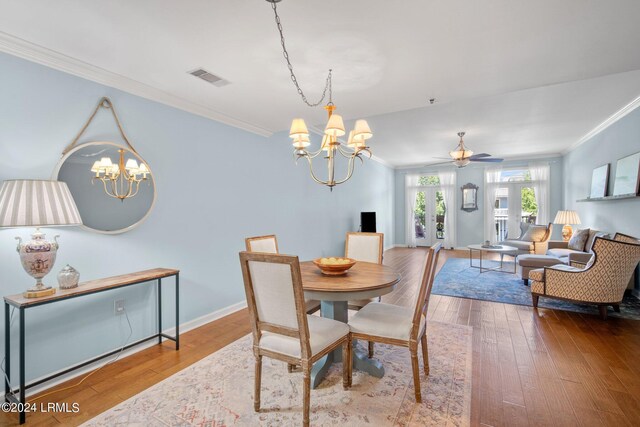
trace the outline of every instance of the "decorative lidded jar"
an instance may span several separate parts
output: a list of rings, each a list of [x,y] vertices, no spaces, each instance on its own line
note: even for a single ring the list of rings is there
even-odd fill
[[[57,276],[60,289],[69,289],[74,288],[78,286],[79,280],[80,275],[78,271],[69,265],[67,264],[58,274]]]

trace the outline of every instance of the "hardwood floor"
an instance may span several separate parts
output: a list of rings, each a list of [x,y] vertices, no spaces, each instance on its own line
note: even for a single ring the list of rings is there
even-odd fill
[[[432,295],[428,311],[429,320],[473,326],[473,376],[471,417],[472,425],[503,426],[536,425],[595,425],[628,426],[640,424],[640,321],[611,318],[603,322],[597,317],[568,312],[441,296]],[[104,368],[77,387],[48,396],[42,402],[79,402],[80,414],[40,413],[28,414],[27,425],[77,425],[110,408],[201,359],[250,332],[247,311],[243,310],[182,335],[180,352],[174,352],[171,343],[152,347]],[[412,306],[426,250],[395,248],[385,252],[385,263],[401,271],[403,278],[394,291],[382,298],[386,302]],[[0,426],[17,425],[17,415],[0,413]],[[467,256],[466,252],[442,251],[440,266],[450,257]],[[56,387],[60,389],[75,383],[77,379]]]

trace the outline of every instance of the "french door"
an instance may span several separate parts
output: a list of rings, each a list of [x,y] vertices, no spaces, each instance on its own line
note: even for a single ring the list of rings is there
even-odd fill
[[[444,219],[445,209],[442,192],[439,187],[434,186],[430,187],[421,187],[417,192],[414,211],[415,228],[416,246],[430,246],[434,244],[438,241],[444,239]]]

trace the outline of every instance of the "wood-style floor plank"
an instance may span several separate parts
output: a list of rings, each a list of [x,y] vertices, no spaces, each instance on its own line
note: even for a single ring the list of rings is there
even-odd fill
[[[597,317],[582,314],[437,295],[432,295],[427,316],[428,321],[442,321],[472,326],[472,369],[471,426],[632,426],[640,423],[640,321],[611,318],[603,322]],[[45,397],[42,402],[79,402],[80,414],[44,413],[29,414],[27,426],[76,426],[209,355],[250,332],[247,310],[242,310],[181,335],[181,351],[175,353],[171,342],[149,348],[116,362],[95,373],[80,386]],[[385,252],[384,262],[398,270],[403,276],[394,291],[382,297],[384,302],[412,307],[426,254],[426,249],[395,248]],[[438,266],[442,267],[449,258],[469,256],[465,251],[443,251]],[[16,414],[0,414],[0,426],[18,425]],[[52,388],[53,392],[77,383],[78,378]]]

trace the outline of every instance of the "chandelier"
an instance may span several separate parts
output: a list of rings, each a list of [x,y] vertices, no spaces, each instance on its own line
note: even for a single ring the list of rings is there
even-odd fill
[[[119,199],[123,202],[125,199],[133,197],[138,193],[140,182],[147,181],[150,172],[146,164],[142,162],[138,165],[137,161],[131,158],[127,159],[125,164],[125,149],[118,149],[119,157],[117,163],[113,163],[110,157],[104,157],[94,163],[90,171],[95,174],[92,179],[92,184],[96,181],[101,181],[105,192],[108,196]]]
[[[349,180],[353,174],[356,157],[363,163],[363,153],[371,157],[371,153],[366,143],[373,135],[366,120],[361,119],[356,121],[354,129],[350,131],[345,145],[338,139],[346,134],[344,123],[340,114],[333,114],[336,108],[332,100],[332,70],[329,71],[321,98],[315,103],[309,102],[301,88],[294,73],[285,44],[285,40],[281,23],[276,4],[282,0],[267,0],[272,6],[284,56],[289,70],[291,79],[304,103],[312,108],[321,104],[329,92],[329,100],[324,108],[328,114],[328,121],[325,127],[319,151],[311,152],[307,150],[311,143],[306,124],[302,118],[295,118],[292,122],[289,135],[293,139],[294,155],[297,159],[304,158],[308,161],[311,177],[317,183],[328,186],[332,190],[334,186],[341,184]],[[327,179],[323,180],[317,177],[313,168],[313,159],[324,153],[323,157],[327,162]],[[346,174],[344,178],[336,180],[335,173],[335,161],[338,155],[347,159],[348,161]]]

